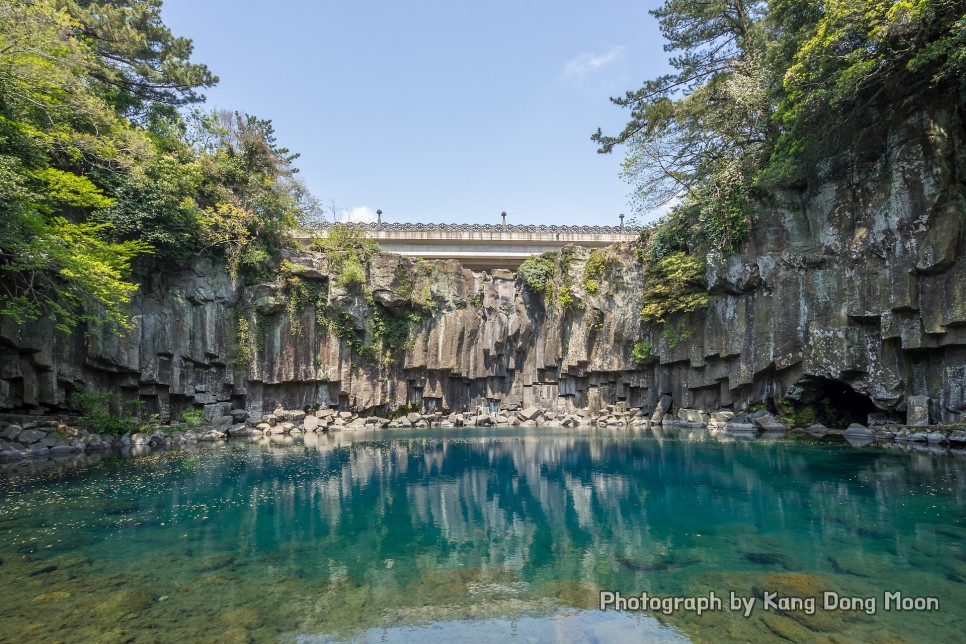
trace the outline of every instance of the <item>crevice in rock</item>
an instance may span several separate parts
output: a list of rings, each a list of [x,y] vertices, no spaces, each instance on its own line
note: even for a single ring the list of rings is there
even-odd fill
[[[830,427],[847,427],[852,423],[867,424],[869,415],[880,411],[869,396],[856,391],[847,383],[823,377],[808,376],[798,380],[781,401],[780,414],[793,422],[795,426],[804,427],[814,424],[820,424]]]

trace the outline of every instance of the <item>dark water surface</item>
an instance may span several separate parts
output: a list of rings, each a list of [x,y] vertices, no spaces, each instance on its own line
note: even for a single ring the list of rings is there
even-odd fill
[[[329,641],[563,641],[740,640],[961,642],[966,624],[966,457],[786,441],[730,441],[714,439],[705,431],[538,429],[526,430],[426,430],[341,433],[280,442],[237,442],[193,450],[69,462],[47,469],[18,465],[0,471],[0,641]],[[723,597],[724,609],[697,615],[595,611],[601,589],[635,595]],[[821,610],[824,590],[875,601],[874,612]],[[885,611],[886,591],[909,597],[936,597],[938,611]],[[813,615],[803,606],[763,608],[762,596],[819,597]],[[729,609],[728,593],[758,598],[749,619]]]

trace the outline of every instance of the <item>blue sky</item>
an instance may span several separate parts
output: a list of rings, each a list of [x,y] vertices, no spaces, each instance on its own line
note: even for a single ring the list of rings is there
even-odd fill
[[[280,143],[298,153],[302,179],[324,206],[363,215],[380,207],[384,221],[498,223],[504,209],[511,224],[617,224],[620,212],[629,213],[629,186],[619,178],[621,154],[599,155],[589,138],[599,125],[609,134],[620,130],[628,114],[607,100],[666,70],[666,56],[655,20],[646,12],[659,2],[617,0],[592,6],[590,2],[535,0],[472,2],[447,1],[335,1],[164,0],[163,17],[175,33],[195,41],[194,59],[208,65],[222,80],[208,94],[209,106],[242,110],[273,121]]]

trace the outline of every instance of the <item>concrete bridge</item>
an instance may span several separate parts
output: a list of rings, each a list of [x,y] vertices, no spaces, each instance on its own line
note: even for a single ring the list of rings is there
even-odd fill
[[[568,226],[485,224],[437,224],[373,222],[354,224],[377,242],[384,251],[428,259],[457,259],[466,267],[477,271],[501,268],[515,271],[528,257],[572,245],[595,248],[636,240],[640,233],[638,228],[619,226]],[[307,240],[315,236],[326,236],[326,227],[299,231],[298,238]]]

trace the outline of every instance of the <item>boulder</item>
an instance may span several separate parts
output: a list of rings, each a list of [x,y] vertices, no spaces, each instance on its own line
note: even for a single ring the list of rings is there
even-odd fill
[[[522,421],[529,421],[534,420],[541,414],[541,410],[534,406],[529,406],[517,414],[518,418]]]
[[[312,432],[316,431],[319,426],[320,422],[318,416],[306,416],[303,422],[303,427],[306,432]]]
[[[20,432],[19,433],[16,438],[21,444],[30,445],[37,443],[47,435],[45,431],[34,429],[27,429]]]
[[[846,437],[869,438],[874,437],[874,432],[866,426],[856,423],[851,423],[842,435]]]
[[[752,415],[753,423],[759,428],[766,432],[781,431],[786,431],[787,428],[780,418],[766,411],[758,412]]]
[[[661,422],[671,407],[672,399],[670,395],[664,394],[658,402],[650,419],[652,423],[657,424]]]
[[[712,412],[710,415],[711,421],[718,423],[726,423],[731,420],[735,418],[735,413],[731,411],[727,410],[719,410],[721,411]]]
[[[828,428],[823,425],[819,424],[813,424],[805,429],[805,431],[814,436],[818,437],[822,437],[828,432]]]
[[[12,424],[0,431],[0,439],[11,441],[16,440],[19,435],[23,430],[21,426],[16,424]]]
[[[756,433],[759,431],[759,427],[752,423],[741,423],[730,421],[725,424],[726,431],[730,433]]]
[[[255,433],[255,430],[245,423],[238,423],[228,428],[227,434],[231,437],[236,437],[249,436]]]

